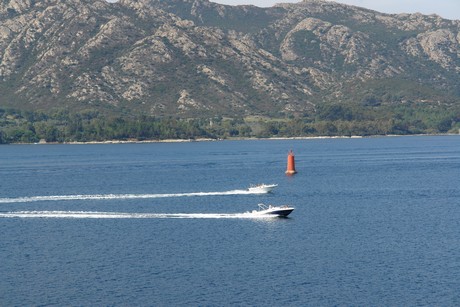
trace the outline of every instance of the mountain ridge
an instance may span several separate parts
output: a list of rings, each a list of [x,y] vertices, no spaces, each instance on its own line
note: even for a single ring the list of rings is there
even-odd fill
[[[268,9],[251,6],[225,6],[205,0],[121,0],[117,2],[78,0],[63,3],[59,1],[3,0],[0,5],[0,88],[2,94],[0,106],[32,110],[66,109],[71,111],[94,109],[113,114],[191,117],[234,116],[302,117],[314,115],[320,106],[326,104],[353,104],[361,107],[392,106],[407,104],[441,105],[446,107],[460,104],[460,21],[443,19],[437,15],[407,14],[385,14],[363,8],[319,0],[306,0],[293,4],[279,4]]]

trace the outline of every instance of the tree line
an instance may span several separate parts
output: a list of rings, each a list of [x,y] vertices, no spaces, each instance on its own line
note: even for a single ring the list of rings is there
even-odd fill
[[[218,139],[259,137],[257,138],[319,136],[351,136],[433,134],[452,132],[457,134],[460,129],[460,107],[438,108],[431,106],[410,106],[367,108],[345,105],[328,104],[318,107],[314,114],[305,114],[276,119],[262,118],[256,121],[243,118],[226,118],[222,117],[185,119],[172,117],[158,118],[151,116],[138,116],[122,117],[103,114],[96,110],[88,110],[74,113],[63,110],[51,112],[18,110],[0,108],[0,144],[17,143],[36,143],[41,141],[61,143],[70,142],[83,142],[117,140],[140,140],[189,139],[205,138]]]

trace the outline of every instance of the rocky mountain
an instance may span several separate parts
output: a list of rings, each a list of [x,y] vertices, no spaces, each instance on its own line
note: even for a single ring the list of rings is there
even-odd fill
[[[71,110],[94,109],[119,114],[177,115],[181,117],[262,115],[274,117],[297,116],[314,113],[318,106],[325,103],[346,103],[364,106],[414,104],[458,104],[460,100],[460,21],[444,19],[436,15],[406,14],[392,15],[322,0],[307,0],[293,4],[280,4],[268,9],[251,6],[226,6],[203,0],[121,0],[115,4],[101,0],[0,0],[0,107],[40,110],[66,109]]]

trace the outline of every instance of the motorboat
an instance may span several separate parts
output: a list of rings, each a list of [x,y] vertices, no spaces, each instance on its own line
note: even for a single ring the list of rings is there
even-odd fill
[[[248,189],[249,192],[254,193],[262,194],[269,193],[276,187],[279,186],[276,184],[259,184],[255,185],[251,185]]]
[[[258,205],[259,209],[258,210],[254,210],[253,209],[252,214],[259,215],[270,216],[287,217],[294,209],[294,208],[288,205],[278,206],[266,205],[262,203],[261,203],[259,204]]]

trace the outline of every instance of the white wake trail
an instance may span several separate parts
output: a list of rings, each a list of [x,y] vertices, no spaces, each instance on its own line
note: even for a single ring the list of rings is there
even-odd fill
[[[184,193],[162,194],[105,194],[83,195],[62,195],[40,196],[21,197],[11,198],[0,198],[0,204],[11,203],[25,203],[43,201],[59,201],[82,200],[109,200],[120,199],[118,200],[127,199],[147,199],[160,198],[183,197],[212,196],[239,195],[264,194],[260,192],[256,192],[245,190],[230,190],[232,191],[216,192],[200,192]]]
[[[66,219],[64,218],[75,219],[264,219],[276,217],[272,215],[258,215],[250,212],[230,214],[212,213],[134,213],[112,212],[75,211],[12,211],[10,212],[0,212],[0,218],[55,218]]]

